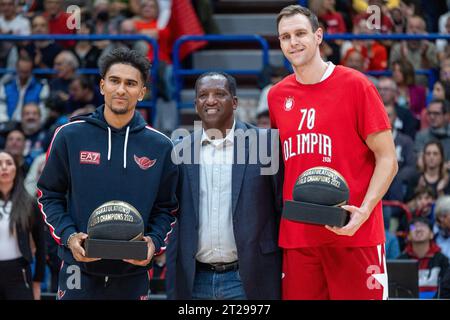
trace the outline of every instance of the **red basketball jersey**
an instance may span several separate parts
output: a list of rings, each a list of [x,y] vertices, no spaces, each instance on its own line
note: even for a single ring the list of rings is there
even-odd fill
[[[298,82],[293,73],[271,88],[268,97],[269,108],[272,127],[279,129],[285,168],[285,177],[283,189],[283,200],[291,200],[293,188],[297,177],[307,169],[317,166],[326,166],[334,169],[341,173],[349,185],[350,193],[349,204],[359,207],[362,203],[375,167],[374,154],[364,142],[370,134],[390,129],[390,124],[381,99],[374,85],[362,74],[352,69],[337,65],[330,76],[317,84],[305,85]],[[331,246],[375,246],[385,241],[381,202],[374,209],[369,218],[352,237],[336,235],[322,226],[306,224],[282,219],[280,229],[280,246],[284,248],[293,248],[324,245]]]

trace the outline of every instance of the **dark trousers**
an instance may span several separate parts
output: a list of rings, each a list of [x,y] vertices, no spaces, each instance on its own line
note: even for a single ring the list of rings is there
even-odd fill
[[[59,274],[59,285],[57,295],[57,299],[62,300],[147,300],[149,292],[149,277],[147,272],[134,275],[118,277],[95,276],[81,271],[77,265],[69,265],[64,262]]]
[[[31,268],[27,261],[23,258],[19,258],[17,259],[4,261],[0,261],[0,300],[33,300],[32,281]]]

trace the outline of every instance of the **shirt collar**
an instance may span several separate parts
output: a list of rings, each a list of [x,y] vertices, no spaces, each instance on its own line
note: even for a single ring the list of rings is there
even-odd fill
[[[219,139],[210,139],[205,130],[204,129],[202,130],[201,145],[203,146],[208,144],[212,144],[217,147],[223,144],[226,145],[233,145],[234,143],[234,134],[236,121],[234,120],[233,119],[233,124],[231,128],[232,129],[227,129],[227,134],[225,138]]]
[[[328,64],[326,65],[328,65],[320,81],[321,82],[328,78],[331,75],[335,68],[335,65],[330,61],[326,63]]]

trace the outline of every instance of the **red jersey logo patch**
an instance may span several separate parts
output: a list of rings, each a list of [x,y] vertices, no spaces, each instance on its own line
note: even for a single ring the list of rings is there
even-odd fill
[[[156,158],[152,160],[146,157],[138,157],[135,155],[134,154],[134,159],[135,161],[142,170],[146,170],[153,166],[156,162]]]
[[[80,164],[92,164],[99,165],[100,163],[100,153],[96,152],[86,151],[80,151]]]
[[[294,98],[292,97],[287,97],[285,100],[284,106],[284,110],[286,111],[290,111],[294,106]]]

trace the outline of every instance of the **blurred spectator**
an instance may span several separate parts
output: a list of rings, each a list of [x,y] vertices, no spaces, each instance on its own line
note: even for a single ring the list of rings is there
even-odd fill
[[[46,151],[46,149],[44,145],[44,141],[46,137],[46,132],[43,130],[40,110],[38,106],[34,103],[29,103],[23,106],[22,113],[21,128],[25,136],[25,144],[24,153],[25,161],[30,168],[35,158]]]
[[[418,186],[415,190],[413,200],[408,204],[412,217],[423,217],[427,218],[430,222],[434,221],[434,206],[436,201],[438,197],[434,189],[429,186]]]
[[[347,56],[348,51],[352,49],[357,51],[361,53],[365,60],[365,70],[370,71],[378,71],[385,70],[387,66],[387,51],[385,46],[379,42],[375,40],[355,40],[351,42],[346,42],[346,46],[342,48],[343,56],[343,61]],[[358,34],[375,34],[376,30],[374,29],[368,28],[368,24],[367,20],[361,19],[357,25],[353,26],[353,33]]]
[[[45,242],[44,223],[36,203],[25,191],[23,185],[23,177],[13,156],[7,152],[0,151],[0,248],[0,300],[25,300],[40,299],[40,283],[44,277],[45,263]],[[34,243],[36,264],[35,272],[33,278],[30,266],[33,260],[33,253],[31,247],[31,239]]]
[[[446,85],[450,85],[450,57],[443,59],[440,63],[440,81],[441,81]]]
[[[390,10],[390,14],[392,19],[394,23],[394,33],[406,33],[407,23],[408,19],[413,16],[417,15],[418,16],[422,16],[421,5],[421,0],[400,0],[399,6]]]
[[[344,33],[347,31],[345,23],[342,14],[335,9],[336,1],[334,0],[311,0],[309,3],[309,7],[320,19],[326,23],[327,32],[331,34],[340,33]]]
[[[417,186],[422,187],[428,186],[432,188],[435,193],[439,196],[446,194],[450,194],[449,174],[445,165],[444,152],[442,144],[437,140],[433,140],[426,143],[423,150],[421,162],[419,166],[421,165],[420,175]]]
[[[61,97],[55,95],[48,98],[45,103],[46,107],[48,110],[48,117],[43,126],[43,128],[47,133],[46,137],[43,143],[44,150],[47,150],[52,140],[54,133],[58,127],[65,124],[69,121],[69,117],[66,113],[67,101],[62,100]]]
[[[0,0],[1,15],[0,16],[0,33],[4,34],[23,35],[29,35],[31,32],[30,23],[28,19],[22,16],[17,14],[17,9],[16,0]]]
[[[341,62],[341,64],[345,66],[356,70],[364,74],[367,70],[368,60],[364,57],[362,53],[354,48],[350,48],[346,53]],[[368,75],[365,76],[376,86],[378,82],[378,79],[372,76]]]
[[[394,228],[391,227],[391,230],[396,230],[399,234],[407,233],[409,224],[412,218],[417,217],[426,217],[429,221],[434,220],[434,205],[437,198],[436,192],[429,186],[411,186],[405,198],[407,205],[407,209],[410,213],[410,217],[408,218],[406,213],[401,215],[394,216],[391,220],[391,224]],[[405,246],[404,239],[405,238],[401,237],[399,238],[400,246],[402,249],[402,251]]]
[[[54,240],[51,235],[51,233],[46,224],[45,227],[45,238],[47,257],[46,263],[50,271],[50,287],[48,287],[46,291],[56,293],[58,286],[58,275],[61,264],[61,261],[57,255],[58,247],[57,243]],[[46,158],[46,154],[44,153],[35,158],[28,173],[24,182],[24,186],[29,195],[35,198],[38,196],[37,191],[37,182],[40,176],[45,165]]]
[[[118,22],[114,25],[110,20],[109,6],[110,4],[108,0],[95,0],[94,3],[93,15],[94,29],[93,34],[116,34],[115,30],[117,30]],[[101,40],[94,43],[95,46],[102,50],[110,44],[110,40]]]
[[[347,31],[345,22],[341,13],[336,11],[335,6],[336,5],[335,0],[311,0],[309,4],[310,9],[314,12],[322,23],[324,28],[324,32],[331,34],[341,33],[345,33]],[[338,64],[340,59],[339,53],[342,40],[338,40],[334,41],[327,41],[327,45],[331,48],[333,52],[331,55],[327,55],[327,60],[331,61],[335,64]]]
[[[413,183],[417,171],[416,168],[416,154],[414,150],[414,143],[412,139],[408,136],[399,131],[395,128],[395,124],[397,116],[394,106],[390,104],[385,106],[392,129],[392,133],[394,140],[399,170],[394,180],[398,179],[402,185],[406,186]],[[396,200],[403,201],[405,190],[403,190],[401,198]]]
[[[171,14],[171,12],[172,0],[158,0],[159,12],[157,26],[161,29],[165,28],[168,24]],[[143,0],[129,0],[129,4],[130,10],[134,15],[138,15],[141,9],[141,1]]]
[[[440,247],[442,249],[442,253],[445,254],[448,259],[450,259],[450,196],[444,196],[440,197],[436,203],[436,207],[435,212],[437,229],[435,231],[436,235],[435,238],[436,242]]]
[[[399,242],[396,235],[390,231],[390,215],[386,215],[385,212],[386,207],[384,205],[383,208],[383,215],[385,234],[386,239],[385,246],[385,251],[386,259],[395,259],[401,254]]]
[[[362,12],[366,12],[368,8],[369,5],[378,5],[382,7],[386,6],[386,8],[391,9],[399,6],[400,4],[400,0],[386,0],[380,1],[360,0],[352,0],[354,10],[355,10],[360,13]]]
[[[398,257],[400,259],[413,259],[418,260],[419,266],[419,298],[423,299],[427,299],[435,297],[437,293],[440,278],[444,275],[449,265],[448,259],[441,251],[439,247],[433,240],[433,235],[432,226],[426,218],[418,217],[412,220],[409,226],[408,243],[403,254]]]
[[[438,64],[438,58],[435,44],[427,40],[411,40],[405,41],[406,40],[396,43],[392,46],[390,54],[390,62],[392,69],[396,61],[407,60],[417,69],[426,69],[437,68]],[[406,32],[413,34],[426,34],[426,25],[424,19],[419,16],[413,16],[408,19],[407,24]],[[426,76],[420,74],[417,78],[417,82],[422,85],[427,86],[428,82]]]
[[[171,48],[170,44],[171,36],[169,28],[159,29],[157,25],[157,21],[159,13],[158,0],[141,0],[141,10],[139,16],[135,18],[134,23],[135,23],[135,27],[138,33],[152,37],[158,41],[159,49],[158,55],[159,59],[158,70],[158,75],[160,80],[158,83],[158,94],[167,101],[172,100],[173,94],[174,92],[171,53]],[[153,51],[149,44],[149,50],[147,55],[150,61],[153,61]]]
[[[77,41],[75,46],[73,47],[73,51],[77,57],[79,64],[79,68],[98,68],[98,60],[101,54],[101,50],[91,43],[93,41]],[[90,23],[85,21],[81,21],[80,25],[80,29],[76,30],[78,35],[89,35],[93,34],[93,25]]]
[[[29,57],[20,57],[17,63],[17,74],[9,81],[3,85],[0,85],[0,121],[6,121],[10,120],[19,121],[21,120],[22,109],[25,104],[33,102],[39,106],[44,117],[46,116],[46,111],[43,102],[49,95],[49,87],[45,81],[36,79],[32,74],[33,62]]]
[[[281,66],[276,66],[270,65],[265,72],[269,73],[269,78],[268,76],[264,77],[265,81],[264,86],[261,92],[258,103],[257,109],[257,113],[260,113],[264,111],[268,110],[268,106],[267,97],[269,91],[271,87],[280,81],[290,73],[285,67]],[[266,82],[268,78],[268,83]]]
[[[30,21],[22,16],[17,14],[16,0],[0,0],[0,34],[11,35],[30,35]],[[12,69],[15,67],[18,57],[18,47],[16,42],[10,42],[0,41],[0,68],[5,68]]]
[[[450,103],[446,100],[432,100],[429,105],[426,111],[426,115],[429,123],[429,127],[421,130],[416,134],[415,143],[415,149],[420,160],[422,152],[426,143],[432,140],[438,140],[443,145],[446,163],[450,160],[450,127],[448,121],[448,117],[450,110]],[[447,163],[446,168],[450,167]]]
[[[267,129],[271,128],[270,115],[268,110],[264,110],[262,111],[257,113],[256,121],[257,120],[256,126],[260,128],[267,128]]]
[[[90,79],[85,76],[76,76],[72,81],[69,88],[70,97],[67,104],[67,113],[72,113],[77,110],[83,113],[89,113],[93,106],[94,109],[103,104],[104,100],[103,96],[101,95],[97,85],[94,84]],[[84,109],[86,110],[79,110]]]
[[[44,40],[42,41],[33,41],[26,45],[20,53],[21,57],[26,55],[34,60],[34,67],[41,68],[53,68],[54,61],[56,56],[61,52],[62,48],[59,44],[56,43],[52,40]],[[38,15],[33,18],[31,22],[32,30],[32,34],[49,34],[48,23],[45,17],[41,15]]]
[[[24,182],[25,188],[29,194],[29,195],[33,197],[37,197],[38,196],[37,191],[37,182],[40,176],[45,165],[46,158],[46,154],[42,152],[42,154],[36,157],[33,162],[29,170]]]
[[[422,11],[423,11],[422,15],[426,21],[427,27],[427,31],[431,33],[437,33],[439,29],[438,25],[439,17],[448,11],[447,4],[445,0],[428,0],[424,1],[422,0],[421,7]]]
[[[436,44],[439,60],[443,60],[445,58],[450,56],[450,46],[448,45],[448,41],[444,39],[438,39],[437,41],[436,39]],[[450,34],[450,12],[449,14],[446,18],[444,26],[444,29],[439,32],[442,34],[446,34],[446,35]]]
[[[350,48],[346,53],[341,62],[341,64],[347,67],[360,71],[361,73],[365,73],[367,69],[367,65],[366,60],[361,52],[354,48]]]
[[[433,90],[428,94],[427,100],[427,104],[434,100],[445,100],[449,101],[450,99],[450,83],[445,83],[441,80],[437,80],[434,84],[433,86]],[[421,128],[425,128],[429,126],[428,119],[426,119],[426,112],[422,111],[421,124],[422,122]],[[426,121],[423,120],[425,119]]]
[[[425,109],[426,97],[426,89],[424,86],[416,84],[414,67],[408,60],[404,59],[403,60],[395,61],[392,66],[393,78],[396,83],[398,92],[397,100],[398,106],[409,109],[416,118],[420,120],[421,112]]]
[[[149,48],[147,44],[144,40],[133,41],[114,41],[109,44],[102,52],[99,60],[113,50],[119,47],[126,47],[135,50],[139,53],[146,56],[148,53]],[[137,33],[135,26],[134,20],[130,19],[126,19],[121,22],[119,30],[119,35],[136,35]]]
[[[413,115],[410,110],[399,106],[397,102],[398,91],[397,86],[393,79],[389,77],[381,77],[378,81],[377,88],[385,106],[392,105],[395,109],[396,116],[394,124],[394,128],[403,133],[414,139],[417,131],[419,127],[419,121]]]
[[[78,69],[79,65],[78,59],[73,52],[65,50],[61,52],[56,56],[54,64],[54,68],[56,71],[55,77],[51,80],[49,84],[51,92],[51,95],[57,95],[65,101],[68,101],[69,97],[69,86],[72,81],[75,77],[76,70]]]
[[[26,162],[24,157],[25,143],[25,136],[22,130],[16,128],[9,132],[6,137],[5,147],[4,149],[12,155],[18,164],[18,168],[23,176],[24,177],[26,176],[30,167]]]
[[[69,25],[68,20],[70,20],[70,15],[64,11],[63,2],[62,0],[44,0],[44,9],[43,16],[47,19],[49,28],[49,34],[75,34],[75,28],[70,28],[70,23]],[[58,41],[59,44],[65,48],[69,49],[75,45],[75,40],[70,40],[68,41]]]
[[[385,231],[386,240],[385,247],[385,253],[386,259],[396,259],[400,254],[400,248],[399,243],[397,237],[393,234],[386,228]]]
[[[402,10],[400,6],[399,7],[393,8],[390,11],[390,16],[392,20],[393,24],[393,33],[405,33],[406,31],[406,23],[408,15],[405,15]]]
[[[364,2],[366,3],[365,9],[355,16],[353,20],[353,25],[359,24],[361,20],[369,20],[374,12],[369,10],[367,12],[367,6],[377,6],[381,8],[380,13],[381,14],[380,21],[380,25],[373,25],[378,32],[386,34],[387,33],[391,33],[393,30],[394,24],[389,14],[388,9],[384,4],[384,0],[369,0]],[[361,0],[358,1],[361,2]]]
[[[433,99],[444,100],[450,100],[450,86],[449,84],[445,84],[445,86],[442,81],[438,80],[439,81],[436,81],[433,87],[432,96]]]

